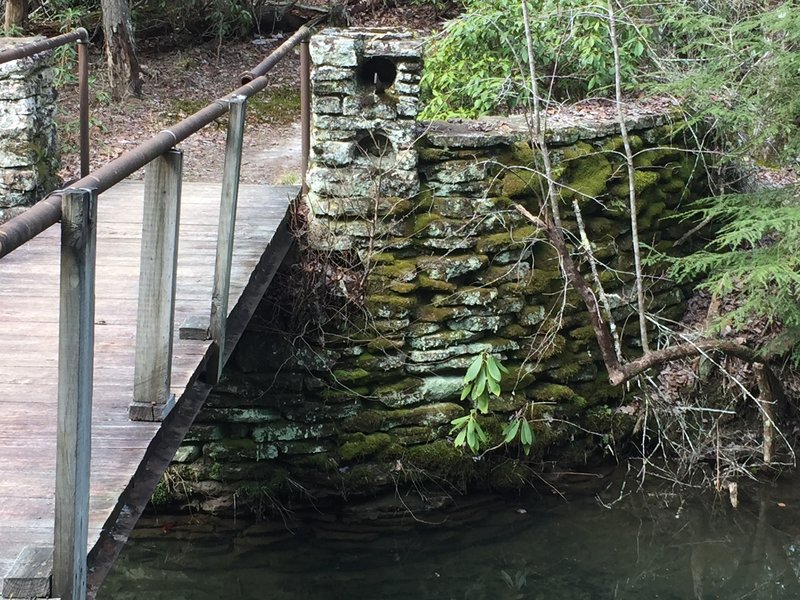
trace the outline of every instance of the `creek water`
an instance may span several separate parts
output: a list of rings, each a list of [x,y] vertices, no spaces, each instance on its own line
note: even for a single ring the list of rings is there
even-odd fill
[[[800,599],[800,483],[796,480],[743,493],[740,506],[735,510],[722,498],[684,500],[672,493],[652,491],[627,495],[606,509],[593,494],[564,499],[533,494],[519,497],[481,498],[453,511],[425,517],[425,524],[407,512],[384,520],[355,519],[356,511],[336,517],[317,512],[301,524],[272,521],[258,523],[208,518],[174,522],[167,518],[142,520],[98,595],[98,600],[169,599],[215,600],[231,598],[282,600],[394,599],[413,600],[471,600],[726,599]],[[606,500],[619,499],[618,489],[604,492]]]

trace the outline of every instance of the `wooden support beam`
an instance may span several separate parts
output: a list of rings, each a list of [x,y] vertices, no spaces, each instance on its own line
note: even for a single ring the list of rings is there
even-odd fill
[[[242,151],[246,111],[246,99],[243,95],[231,98],[222,185],[215,266],[214,284],[212,294],[209,332],[212,342],[212,354],[207,367],[207,382],[213,384],[218,383],[225,361],[225,345],[231,275]]]
[[[310,84],[310,76],[311,62],[308,38],[300,43],[300,93],[301,115],[301,193],[305,195],[308,191],[307,182],[307,174],[310,150],[311,101]]]
[[[62,202],[61,241],[61,275],[59,329],[59,350],[55,509],[53,572],[53,593],[67,600],[85,600],[86,594],[89,494],[94,345],[94,297],[96,246],[97,195],[93,192],[82,190],[66,190]]]
[[[174,404],[174,397],[170,392],[179,229],[182,174],[182,151],[173,149],[156,158],[148,165],[145,177],[144,210],[141,245],[141,264],[139,285],[133,402],[129,405],[129,417],[133,420],[157,421],[163,419]]]
[[[4,578],[2,589],[2,597],[7,599],[16,598],[49,598],[51,590],[51,577],[53,566],[53,547],[41,547],[27,546],[20,552],[11,568]]]

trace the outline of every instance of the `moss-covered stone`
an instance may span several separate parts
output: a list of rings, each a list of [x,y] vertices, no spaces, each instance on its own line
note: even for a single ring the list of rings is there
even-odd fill
[[[514,318],[510,315],[477,315],[448,321],[447,326],[451,329],[458,331],[470,332],[476,334],[489,332],[494,333],[499,331],[501,327],[510,323]],[[507,337],[515,337],[513,336],[504,336]]]
[[[641,194],[649,187],[658,183],[659,176],[657,172],[638,170],[634,174],[634,189],[637,194]],[[629,183],[627,177],[624,180],[609,187],[609,192],[613,195],[622,198],[627,199],[629,194]]]
[[[409,231],[409,235],[423,237],[443,238],[448,237],[463,236],[464,223],[460,220],[449,219],[441,215],[430,212],[417,214],[410,223],[411,230]]]
[[[449,293],[457,290],[457,285],[450,282],[432,278],[426,275],[420,275],[418,279],[418,287],[422,290],[429,290],[439,292],[444,292]]]
[[[484,306],[489,304],[496,300],[498,296],[498,289],[491,287],[464,286],[459,288],[451,294],[443,295],[435,295],[432,299],[432,304],[439,306],[455,306],[459,305],[472,306]]]
[[[230,439],[209,443],[204,446],[203,451],[204,456],[209,460],[213,462],[218,462],[222,460],[228,461],[255,460],[264,460],[277,457],[278,451],[274,445],[258,442],[252,439]]]
[[[401,318],[407,316],[411,310],[417,303],[417,298],[414,296],[396,294],[398,295],[373,295],[368,297],[366,303],[367,309],[373,314],[378,317],[387,318]]]
[[[470,308],[462,306],[444,307],[438,307],[430,305],[425,305],[416,307],[415,316],[418,320],[423,322],[440,323],[453,319],[457,319],[471,316],[475,313]]]
[[[560,190],[560,194],[563,199],[576,199],[580,201],[597,198],[605,193],[608,180],[612,176],[613,169],[606,154],[596,150],[588,144],[575,144],[575,158],[568,157],[565,153],[569,169],[564,178],[563,186]]]
[[[416,260],[412,259],[395,260],[391,263],[378,264],[373,267],[369,276],[376,275],[374,276],[384,277],[392,281],[401,282],[409,282],[413,281],[417,274],[417,267]]]
[[[442,402],[408,409],[384,410],[366,410],[342,422],[342,430],[348,432],[358,432],[371,433],[379,431],[388,431],[397,426],[415,425],[420,426],[433,426],[445,424],[462,415],[464,411],[462,407],[455,404]]]
[[[415,350],[430,350],[443,348],[465,342],[471,341],[480,336],[477,333],[461,329],[448,330],[435,333],[427,336],[412,338],[409,342],[410,347]]]
[[[449,424],[439,427],[409,426],[401,426],[393,428],[389,433],[392,441],[401,446],[408,446],[429,443],[442,438],[450,428]]]
[[[391,444],[393,440],[391,436],[385,433],[373,433],[368,435],[360,432],[348,436],[347,441],[340,446],[338,451],[340,458],[346,462],[357,461],[372,457]]]
[[[533,169],[512,168],[504,176],[503,181],[502,194],[510,198],[516,198],[536,193],[542,195],[542,182],[541,178]]]
[[[424,271],[432,279],[448,281],[452,279],[475,271],[482,268],[488,263],[488,259],[485,255],[479,254],[465,254],[463,255],[450,255],[438,257],[422,257],[418,259],[417,263],[420,269]]]
[[[407,447],[401,453],[400,460],[404,468],[421,470],[430,475],[456,485],[465,483],[474,471],[474,464],[471,457],[447,440],[437,440],[429,444],[424,444]]]
[[[455,356],[464,355],[477,355],[485,351],[496,353],[519,349],[519,344],[515,341],[502,338],[489,338],[481,341],[472,343],[455,345],[437,349],[429,350],[413,350],[408,353],[408,357],[410,361],[418,363],[427,362],[439,362]]]
[[[291,441],[300,440],[317,439],[332,436],[335,432],[334,424],[328,423],[308,424],[285,421],[279,421],[266,426],[254,428],[251,436],[256,443],[279,441]]]
[[[581,398],[571,388],[565,385],[553,383],[542,383],[534,385],[530,390],[529,395],[535,400],[541,402],[554,402],[558,403],[571,402],[578,402]]]
[[[519,248],[531,242],[532,237],[537,236],[537,231],[535,227],[531,226],[524,226],[497,233],[481,236],[478,241],[476,247],[477,251],[486,254],[490,254],[515,248]]]
[[[371,376],[369,372],[362,368],[355,368],[353,369],[338,369],[333,371],[332,375],[335,380],[341,383],[349,383],[365,379]]]

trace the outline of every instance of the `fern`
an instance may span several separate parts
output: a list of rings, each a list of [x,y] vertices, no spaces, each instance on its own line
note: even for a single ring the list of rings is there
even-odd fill
[[[692,218],[708,219],[721,225],[714,238],[704,250],[685,257],[671,259],[670,275],[680,281],[692,281],[704,277],[698,287],[718,297],[736,293],[737,299],[736,306],[718,318],[713,325],[718,329],[727,324],[739,329],[755,319],[765,319],[768,324],[779,324],[791,331],[800,329],[800,200],[800,187],[791,187],[786,189],[750,194],[732,195],[704,200],[687,214]],[[790,343],[784,335],[779,344],[783,351],[798,345],[800,338]]]

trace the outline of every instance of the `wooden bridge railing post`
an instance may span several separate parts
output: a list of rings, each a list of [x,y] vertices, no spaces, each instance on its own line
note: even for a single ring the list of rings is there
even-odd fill
[[[241,161],[246,113],[246,96],[237,96],[231,99],[222,185],[214,280],[211,307],[209,333],[213,344],[211,359],[208,364],[207,377],[208,383],[218,383],[224,364],[225,343],[232,263]]]
[[[142,231],[134,380],[134,398],[129,407],[129,417],[133,420],[157,421],[163,419],[174,404],[174,395],[170,393],[177,263],[183,151],[172,149],[152,161],[145,171],[144,211]]]
[[[80,168],[81,178],[86,177],[89,173],[90,169],[89,138],[90,120],[89,113],[89,69],[88,46],[88,39],[83,39],[78,41],[78,72],[79,94],[79,126]]]
[[[309,47],[309,41],[306,37],[300,44],[300,93],[301,115],[301,191],[304,195],[307,191],[306,178],[308,167],[310,148],[310,125],[311,105],[310,82],[310,67],[311,63]]]
[[[96,193],[84,190],[67,190],[62,199],[60,320],[59,339],[58,415],[53,572],[53,595],[64,600],[85,600],[86,594],[90,463],[94,336],[94,300],[97,208]]]

